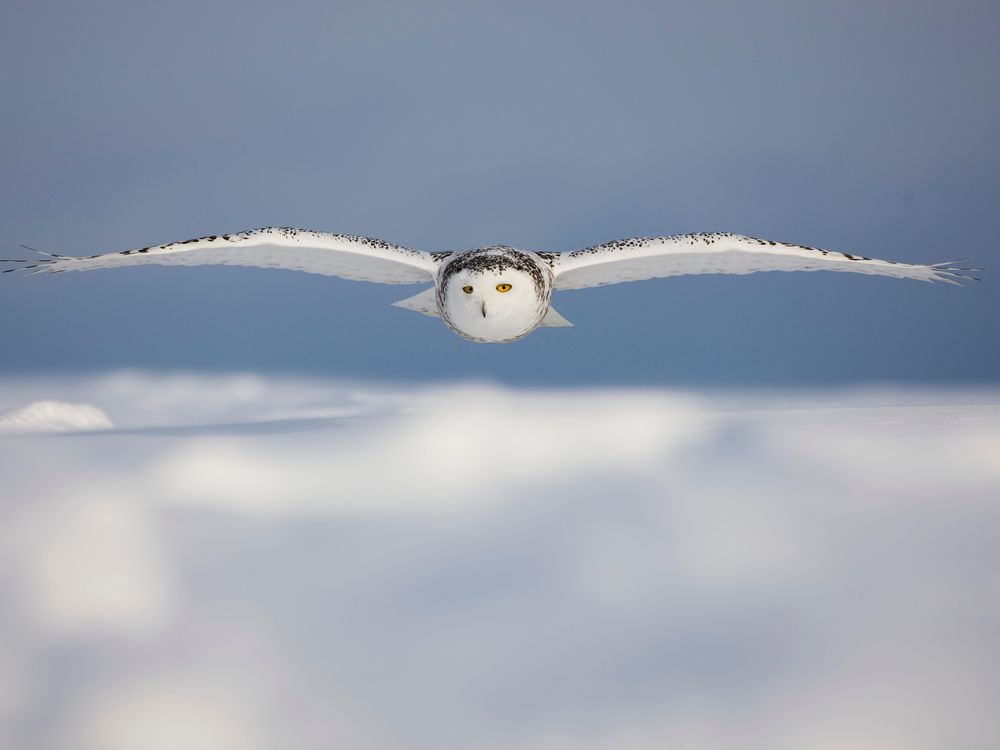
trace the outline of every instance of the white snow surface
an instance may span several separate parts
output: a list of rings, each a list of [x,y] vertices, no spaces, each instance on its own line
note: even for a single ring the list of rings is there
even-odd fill
[[[44,400],[33,402],[25,406],[0,413],[0,432],[24,432],[28,433],[86,431],[110,429],[113,425],[107,415],[97,407],[87,404],[78,404],[59,401]]]
[[[90,404],[108,419],[101,432],[81,421],[74,432],[44,434],[51,421],[0,440],[0,747],[75,748],[415,748],[884,750],[1000,747],[993,706],[1000,691],[1000,388],[866,389],[774,393],[604,389],[515,390],[482,383],[394,386],[317,379],[124,372],[95,376],[0,379],[0,410],[47,402]]]

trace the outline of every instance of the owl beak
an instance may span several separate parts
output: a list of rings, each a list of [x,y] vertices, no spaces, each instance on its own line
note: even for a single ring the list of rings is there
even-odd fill
[[[485,302],[481,302],[481,309],[482,315],[485,319],[486,313]]]

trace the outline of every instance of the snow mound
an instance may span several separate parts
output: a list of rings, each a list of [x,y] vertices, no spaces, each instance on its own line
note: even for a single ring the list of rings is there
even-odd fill
[[[99,408],[89,404],[77,404],[58,401],[44,400],[34,402],[24,407],[0,413],[0,432],[62,432],[112,429],[114,425],[107,415]]]

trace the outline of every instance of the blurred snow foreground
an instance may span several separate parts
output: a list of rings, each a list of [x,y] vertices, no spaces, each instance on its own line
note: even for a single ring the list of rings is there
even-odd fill
[[[109,419],[99,408],[86,404],[76,404],[54,401],[37,401],[23,407],[0,413],[0,433],[19,432],[27,433],[77,431],[109,429],[113,426]]]
[[[1000,746],[994,703],[1000,692],[1000,392],[868,390],[828,395],[698,394],[648,390],[518,391],[476,384],[413,388],[297,379],[123,373],[103,377],[0,380],[0,469],[0,747],[223,750],[252,748],[723,748],[802,749],[993,748]]]

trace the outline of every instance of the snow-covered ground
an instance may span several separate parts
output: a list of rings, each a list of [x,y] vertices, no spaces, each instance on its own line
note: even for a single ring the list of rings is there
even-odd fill
[[[801,750],[1000,747],[995,707],[1000,675],[1000,389],[965,389],[709,394],[647,390],[512,390],[480,384],[403,387],[313,379],[119,373],[101,377],[4,379],[0,390],[0,748],[251,750],[258,748],[661,748]]]

